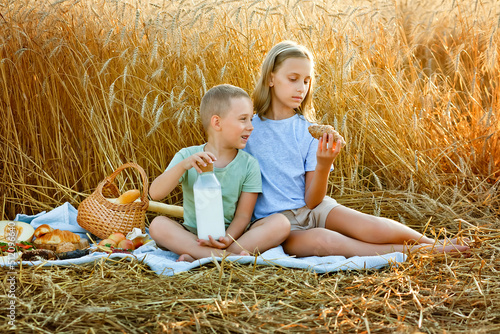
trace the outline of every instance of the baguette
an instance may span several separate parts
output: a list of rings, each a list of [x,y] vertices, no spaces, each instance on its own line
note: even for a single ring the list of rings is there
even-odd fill
[[[140,195],[140,191],[136,189],[132,189],[132,190],[127,191],[120,195],[116,201],[117,204],[128,204],[133,202],[137,199],[138,199]]]

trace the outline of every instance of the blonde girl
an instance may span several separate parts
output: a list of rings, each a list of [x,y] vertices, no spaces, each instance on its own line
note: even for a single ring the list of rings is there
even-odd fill
[[[341,150],[340,140],[335,142],[332,134],[324,134],[320,140],[312,138],[307,129],[315,120],[313,105],[314,61],[311,52],[301,45],[290,41],[284,41],[275,45],[266,56],[262,65],[262,72],[252,96],[256,113],[252,120],[254,130],[247,143],[245,150],[258,159],[261,169],[263,188],[258,197],[254,212],[254,219],[259,219],[275,213],[283,213],[291,223],[291,233],[282,245],[286,253],[300,257],[309,256],[342,255],[347,257],[383,254],[397,251],[407,253],[412,248],[426,247],[435,252],[466,251],[469,247],[465,245],[459,245],[457,240],[445,242],[437,242],[394,220],[370,215],[345,207],[326,195],[329,174],[333,169],[333,163]]]

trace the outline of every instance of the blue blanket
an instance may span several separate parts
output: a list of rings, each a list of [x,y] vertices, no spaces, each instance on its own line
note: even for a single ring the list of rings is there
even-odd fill
[[[379,269],[395,263],[406,261],[406,256],[402,253],[397,252],[379,256],[356,256],[348,258],[341,256],[331,256],[319,257],[315,256],[299,258],[289,256],[283,251],[282,247],[278,246],[267,251],[258,256],[230,256],[225,258],[226,261],[233,261],[243,264],[269,265],[310,270],[318,273],[335,272],[341,270]],[[135,250],[132,254],[125,254],[121,253],[109,254],[101,252],[94,252],[81,258],[64,260],[24,262],[22,264],[47,266],[58,265],[75,265],[110,259],[130,258],[139,260],[146,264],[159,275],[172,275],[192,269],[208,263],[223,260],[219,257],[199,259],[191,263],[182,261],[177,262],[179,255],[159,248],[152,241]],[[87,231],[79,226],[76,220],[77,210],[68,203],[66,203],[48,212],[43,212],[32,216],[20,214],[16,216],[15,220],[30,223],[35,229],[42,224],[48,224],[55,229],[68,230],[78,234],[83,238],[87,238]]]

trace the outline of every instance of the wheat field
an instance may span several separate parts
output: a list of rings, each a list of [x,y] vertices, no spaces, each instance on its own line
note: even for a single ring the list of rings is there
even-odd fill
[[[145,1],[93,0],[0,0],[0,219],[13,219],[17,213],[34,214],[69,202],[76,207],[103,179],[125,162],[135,162],[145,169],[150,182],[164,170],[174,153],[183,147],[203,143],[204,135],[197,113],[201,97],[210,87],[223,83],[238,85],[251,94],[265,53],[276,43],[287,38],[305,45],[313,52],[316,61],[315,108],[320,121],[334,126],[349,143],[337,159],[329,181],[329,194],[343,204],[364,212],[393,218],[433,237],[464,235],[474,240],[473,255],[466,259],[417,255],[401,268],[370,272],[319,275],[280,268],[247,268],[232,264],[205,268],[171,278],[155,276],[139,264],[100,263],[90,267],[42,270],[22,268],[24,296],[38,295],[42,298],[68,298],[64,307],[58,309],[54,303],[24,304],[27,316],[17,324],[21,332],[283,332],[420,332],[436,333],[500,331],[498,257],[500,229],[500,92],[500,1],[372,1],[170,0]],[[89,277],[78,284],[89,291],[91,278],[98,278],[103,290],[133,289],[137,296],[155,301],[133,321],[122,312],[110,312],[108,323],[88,310],[123,301],[121,292],[101,299],[84,299],[71,279],[82,276]],[[151,296],[160,285],[165,293],[182,292],[191,303],[180,313],[172,300],[164,305]],[[212,288],[215,304],[206,301],[207,291],[193,291],[193,276],[201,282],[219,281]],[[119,178],[121,189],[142,186],[132,171]],[[183,197],[179,188],[164,202],[178,205]],[[68,304],[89,312],[75,321]],[[301,291],[307,302],[290,299],[290,289]],[[372,283],[377,299],[362,287],[362,281]],[[288,286],[274,298],[273,284]],[[155,283],[141,289],[135,288],[138,281]],[[278,280],[258,287],[255,281]],[[328,293],[338,285],[345,292]],[[197,319],[200,309],[206,318]],[[264,293],[254,297],[257,288]],[[240,285],[231,283],[236,276]]]

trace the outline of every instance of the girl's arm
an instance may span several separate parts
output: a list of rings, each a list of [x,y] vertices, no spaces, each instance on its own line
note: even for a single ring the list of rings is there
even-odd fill
[[[252,215],[258,195],[258,193],[242,192],[239,198],[234,218],[226,231],[226,236],[217,240],[213,239],[210,235],[210,240],[199,240],[199,244],[202,246],[206,246],[224,249],[228,247],[244,233],[246,228],[251,221]]]
[[[215,156],[209,152],[200,152],[192,155],[183,160],[171,168],[165,171],[152,182],[149,192],[151,199],[156,200],[160,200],[168,196],[173,189],[177,186],[182,175],[188,170],[193,167],[200,173],[202,172],[197,163],[206,166],[206,162],[204,161],[212,162],[216,160]]]
[[[328,183],[328,179],[331,165],[340,152],[342,146],[341,139],[334,143],[333,134],[324,134],[322,138],[319,139],[317,154],[317,163],[315,171],[311,172],[306,172],[305,179],[305,201],[308,208],[312,209],[321,203],[326,194]]]

